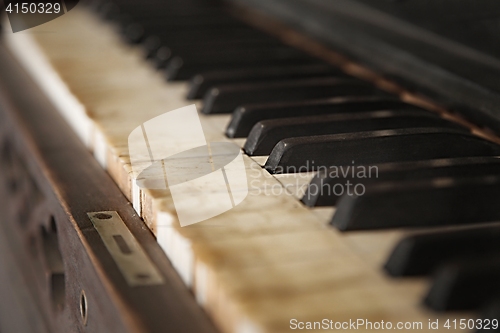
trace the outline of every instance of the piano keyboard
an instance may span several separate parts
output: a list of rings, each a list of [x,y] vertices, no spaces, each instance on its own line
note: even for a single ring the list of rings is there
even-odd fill
[[[60,18],[24,33],[4,33],[6,44],[129,199],[195,297],[223,332],[289,332],[297,322],[321,322],[324,318],[341,323],[360,320],[373,323],[408,324],[404,331],[428,331],[430,322],[440,321],[438,332],[451,331],[442,325],[448,320],[477,318],[479,309],[494,301],[485,313],[491,318],[498,314],[497,279],[498,223],[484,223],[499,220],[495,199],[500,195],[499,140],[481,138],[464,121],[405,102],[394,95],[231,18],[220,5],[198,5],[181,1],[159,4],[124,1],[119,8],[109,2],[89,8],[80,6]],[[170,190],[140,188],[135,181],[126,138],[136,127],[154,117],[194,103],[200,112],[201,126],[208,142],[231,142],[241,147],[250,190],[246,199],[232,210],[191,226],[180,227]],[[335,186],[353,175],[338,179],[330,173],[335,166],[378,166],[378,179],[362,179],[367,192],[358,196],[340,196],[333,193],[314,193],[313,187]],[[381,331],[375,325],[359,327],[363,332]],[[316,172],[321,165],[330,169]],[[164,6],[161,15],[155,6]],[[168,20],[160,16],[167,10]],[[428,275],[438,269],[434,279]]]

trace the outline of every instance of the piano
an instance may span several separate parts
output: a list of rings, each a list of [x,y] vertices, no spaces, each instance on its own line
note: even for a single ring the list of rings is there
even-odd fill
[[[64,1],[64,14],[43,24],[14,28],[10,10],[3,16],[0,57],[0,332],[228,332],[247,333],[380,331],[437,332],[500,332],[500,209],[500,56],[498,29],[500,2],[491,0],[400,0],[167,0]]]

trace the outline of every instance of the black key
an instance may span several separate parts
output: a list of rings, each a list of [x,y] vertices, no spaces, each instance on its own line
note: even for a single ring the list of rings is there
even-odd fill
[[[171,56],[172,52],[168,47],[164,46],[162,40],[158,37],[154,35],[150,35],[141,40],[141,45],[144,51],[144,54],[147,59],[153,59],[155,63],[158,63],[157,67],[159,68],[159,65],[166,62]],[[164,48],[163,52],[165,56],[165,60],[162,60],[163,56],[157,57],[160,48]]]
[[[166,2],[160,3],[158,2],[152,6],[149,6],[142,1],[140,6],[136,4],[129,6],[120,1],[119,7],[121,15],[125,14],[132,18],[124,21],[123,29],[129,28],[133,25],[142,27],[142,29],[150,31],[174,29],[182,31],[182,27],[198,26],[199,25],[211,27],[215,25],[228,24],[243,26],[242,22],[235,19],[229,15],[219,7],[215,6],[204,6],[200,3],[194,4],[187,4],[184,6],[174,8]]]
[[[226,135],[231,138],[239,138],[248,136],[248,135],[255,124],[266,119],[272,119],[321,115],[328,115],[348,112],[353,113],[380,110],[401,109],[410,110],[423,110],[405,103],[400,100],[387,97],[380,97],[374,96],[368,97],[340,97],[327,99],[280,103],[273,103],[258,105],[245,105],[236,109],[226,130]]]
[[[201,25],[167,28],[163,28],[159,27],[155,29],[149,29],[140,25],[136,26],[130,25],[124,33],[125,40],[131,43],[140,43],[145,41],[147,37],[152,36],[159,38],[163,45],[170,47],[180,45],[212,42],[221,41],[231,41],[244,40],[267,41],[274,41],[277,45],[278,41],[248,26],[229,27],[217,26],[199,26]]]
[[[376,177],[360,179],[351,173],[352,169],[351,166],[344,166],[344,169],[350,167],[343,174],[335,167],[319,171],[312,179],[301,201],[308,207],[328,206],[334,206],[341,197],[329,189],[342,186],[348,182],[366,184],[381,181],[398,181],[415,180],[445,177],[465,177],[478,176],[490,174],[497,174],[500,170],[500,159],[491,157],[469,157],[467,158],[460,158],[433,160],[427,160],[414,162],[392,163],[379,165],[375,168],[377,172]]]
[[[172,46],[171,50],[161,49],[157,52],[157,67],[167,66],[167,72],[171,65],[171,61],[183,62],[179,70],[187,71],[193,67],[198,67],[203,65],[210,66],[228,64],[250,64],[261,61],[269,61],[278,59],[287,60],[307,59],[307,56],[296,50],[283,45],[271,45],[267,44],[259,45],[255,44],[231,45],[233,43],[224,43],[220,41],[216,43],[211,44],[211,48],[203,48],[203,45],[187,46],[180,47],[178,46]],[[164,51],[168,51],[164,56],[160,53]]]
[[[331,224],[341,231],[380,229],[410,227],[433,227],[449,225],[470,224],[496,221],[500,220],[500,210],[498,210],[498,203],[500,199],[500,177],[495,175],[488,175],[479,177],[467,178],[435,178],[428,180],[371,183],[361,186],[351,186],[350,191],[356,193],[352,195],[343,195],[338,202]]]
[[[393,276],[409,276],[426,275],[431,273],[439,266],[450,261],[472,256],[478,258],[494,254],[500,255],[500,227],[494,226],[495,227],[480,228],[438,232],[421,234],[409,236],[400,241],[392,252],[385,266],[388,273]]]
[[[253,40],[256,41],[274,41],[275,43],[279,43],[279,41],[267,35],[265,35],[251,28],[230,30],[213,28],[213,29],[183,31],[179,31],[171,30],[173,31],[164,30],[149,34],[145,34],[144,38],[151,36],[155,36],[161,41],[163,45],[170,47],[180,45],[221,41]]]
[[[119,6],[111,1],[107,1],[102,4],[102,5],[98,7],[97,13],[102,19],[106,20],[115,21],[119,19],[121,17],[122,13]]]
[[[218,11],[207,13],[198,13],[170,15],[166,15],[165,13],[153,12],[146,13],[147,18],[142,19],[138,18],[140,23],[132,23],[124,28],[129,28],[133,26],[142,26],[144,30],[152,29],[150,30],[168,31],[177,30],[183,28],[197,28],[202,30],[204,28],[225,27],[229,26],[234,27],[243,27],[247,29],[252,29],[250,26],[246,25],[242,22],[236,20],[226,13]],[[137,14],[133,16],[137,18]]]
[[[434,113],[422,110],[411,112],[400,112],[400,110],[391,110],[389,111],[376,111],[364,113],[348,113],[324,116],[300,117],[281,119],[274,119],[262,121],[255,125],[249,135],[244,147],[245,152],[250,156],[259,155],[269,155],[276,144],[280,141],[287,138],[317,135],[323,135],[380,130],[405,128],[426,127],[448,127],[458,129],[462,128],[465,130],[462,126],[439,117]]]
[[[239,45],[257,45],[283,46],[283,44],[269,36],[250,30],[234,29],[236,30],[226,29],[209,29],[207,30],[193,31],[189,33],[179,34],[174,31],[164,31],[154,34],[146,34],[138,40],[145,50],[146,55],[154,60],[158,68],[164,68],[169,60],[175,55],[180,52],[192,50],[194,52],[213,49],[223,50],[227,48],[235,48]],[[166,53],[169,57],[165,58]]]
[[[481,156],[495,156],[500,155],[500,146],[475,136],[463,133],[459,130],[434,128],[418,128],[414,129],[403,129],[316,136],[285,139],[279,142],[272,151],[264,167],[271,173],[290,173],[298,170],[311,171],[332,166],[349,165],[354,162],[358,165],[377,165],[382,163],[397,162],[444,158]]]
[[[441,311],[458,310],[470,310],[479,308],[480,306],[496,297],[500,294],[500,261],[500,256],[493,256],[485,258],[477,258],[451,263],[440,268],[436,274],[431,288],[428,293],[425,299],[425,304],[435,310]]]
[[[232,55],[223,56],[219,57],[188,59],[181,57],[174,57],[167,63],[165,71],[166,78],[171,81],[176,80],[187,80],[196,75],[202,72],[225,69],[239,69],[251,66],[295,65],[301,65],[313,62],[312,58],[298,51],[291,49],[285,48],[276,53],[271,50],[264,52],[253,52],[247,55],[242,55],[239,57]]]
[[[372,85],[366,84],[358,80],[335,77],[329,77],[327,78],[313,78],[293,80],[278,83],[274,82],[268,83],[242,84],[221,86],[211,89],[204,98],[202,112],[206,114],[227,113],[233,112],[237,107],[245,104],[294,101],[332,97],[362,95],[374,94],[379,91]]]
[[[173,22],[180,18],[187,18],[191,19],[196,18],[225,17],[224,19],[228,21],[241,22],[227,13],[222,7],[215,4],[206,5],[200,2],[196,3],[186,1],[182,6],[170,6],[173,2],[166,2],[153,4],[152,6],[142,5],[144,1],[138,7],[136,2],[133,6],[128,8],[121,3],[120,4],[124,11],[132,14],[137,21],[146,22],[150,18],[155,21],[159,21],[162,17],[166,22],[166,24]]]
[[[132,43],[138,43],[144,40],[147,36],[159,34],[165,36],[176,34],[183,36],[190,34],[202,34],[207,31],[218,31],[223,34],[225,30],[231,30],[243,33],[251,32],[255,34],[255,30],[238,22],[227,20],[228,16],[180,16],[168,18],[152,18],[140,23],[135,22],[123,24],[122,32],[126,40]]]
[[[198,99],[203,97],[209,89],[215,86],[228,84],[258,82],[276,80],[282,80],[313,77],[336,76],[341,76],[344,74],[338,69],[326,64],[310,64],[302,66],[291,66],[261,67],[247,68],[239,70],[223,70],[215,72],[208,72],[197,75],[190,80],[190,88],[187,97],[189,99]]]
[[[288,50],[289,49],[272,40],[244,39],[239,37],[211,40],[196,41],[196,42],[183,40],[176,43],[170,43],[168,47],[161,45],[161,39],[152,37],[146,39],[142,45],[145,51],[146,57],[150,58],[154,61],[157,68],[165,68],[170,60],[177,56],[181,57],[186,54],[190,54],[202,59],[208,59],[209,56],[222,58],[228,56],[232,53],[234,57],[236,52],[243,53],[247,51],[249,55],[258,52],[267,52],[271,48]]]
[[[197,52],[201,49],[217,48],[224,49],[228,48],[249,47],[275,46],[280,45],[279,42],[270,38],[263,38],[259,36],[244,38],[238,35],[230,36],[223,39],[218,38],[206,38],[201,41],[190,39],[178,39],[170,38],[168,42],[162,41],[157,35],[149,35],[141,43],[147,57],[154,60],[158,68],[163,68],[173,56],[176,52],[181,53],[184,52]]]
[[[143,37],[155,36],[160,40],[161,44],[169,47],[173,47],[179,45],[194,45],[197,43],[202,43],[206,44],[210,43],[214,43],[218,41],[232,42],[243,41],[250,41],[272,42],[283,45],[279,41],[252,29],[237,29],[233,30],[221,29],[207,29],[205,30],[180,32],[178,31],[160,31],[153,34],[146,35]]]
[[[173,48],[178,46],[187,45],[195,46],[199,44],[205,46],[207,50],[211,49],[208,43],[213,43],[223,41],[227,42],[228,44],[232,42],[236,43],[240,42],[262,42],[273,43],[273,45],[284,45],[279,41],[252,29],[231,29],[215,28],[207,29],[191,30],[187,30],[180,32],[163,30],[156,33],[146,34],[141,41],[145,41],[148,36],[156,36],[159,40],[161,45]]]

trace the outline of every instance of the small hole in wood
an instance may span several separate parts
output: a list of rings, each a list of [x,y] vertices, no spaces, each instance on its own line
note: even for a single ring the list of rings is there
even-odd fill
[[[83,325],[85,326],[87,325],[88,317],[88,304],[85,292],[84,290],[81,291],[80,300],[80,312]]]
[[[113,217],[109,214],[102,213],[98,213],[94,215],[97,218],[103,220],[107,219],[111,219]]]
[[[146,280],[150,278],[150,275],[145,273],[140,273],[136,274],[136,276],[137,278],[142,280]]]

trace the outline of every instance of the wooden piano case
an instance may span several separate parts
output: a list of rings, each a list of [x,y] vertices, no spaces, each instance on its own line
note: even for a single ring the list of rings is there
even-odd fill
[[[214,332],[214,327],[175,272],[154,238],[110,177],[99,165],[16,62],[0,42],[0,299],[0,332]],[[88,212],[115,211],[119,216],[160,275],[160,282],[153,284],[130,284],[90,219]]]

